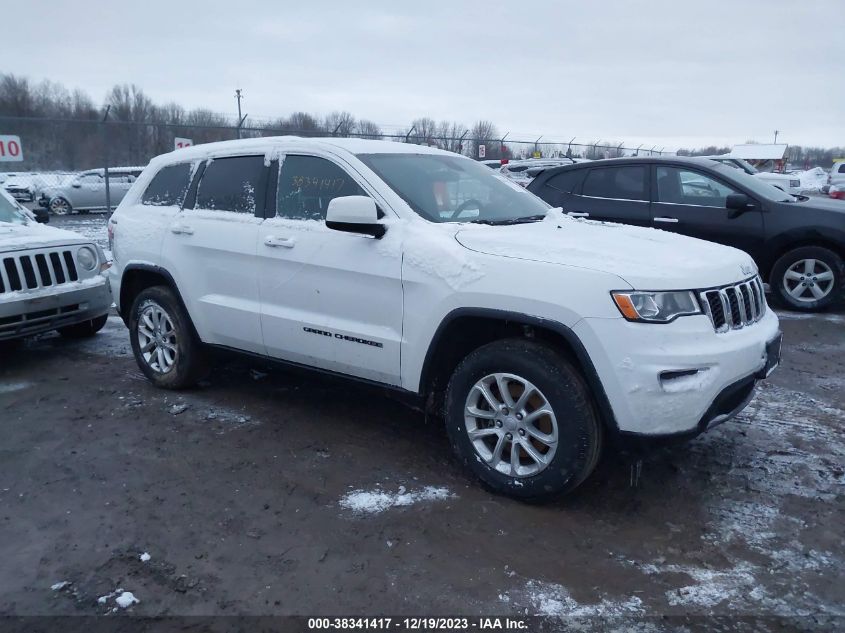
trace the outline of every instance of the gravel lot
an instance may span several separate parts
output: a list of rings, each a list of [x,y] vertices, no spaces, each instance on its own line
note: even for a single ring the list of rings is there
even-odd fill
[[[4,355],[0,375],[0,615],[121,613],[146,615],[279,614],[534,614],[613,618],[625,630],[675,630],[653,615],[790,616],[795,627],[833,628],[832,616],[845,616],[843,520],[845,516],[845,313],[810,316],[782,312],[784,362],[740,417],[689,443],[650,455],[633,486],[630,463],[611,454],[577,494],[555,505],[532,506],[489,495],[453,463],[443,430],[380,391],[323,377],[234,361],[221,364],[201,388],[180,394],[153,389],[136,368],[122,321],[115,316],[95,339],[79,343],[48,334]],[[104,214],[58,218],[53,223],[97,238],[105,247]],[[722,630],[741,629],[749,624],[731,619]],[[116,599],[129,591],[139,602]]]

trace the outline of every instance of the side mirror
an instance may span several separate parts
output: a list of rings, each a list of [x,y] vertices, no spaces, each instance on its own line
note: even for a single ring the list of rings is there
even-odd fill
[[[378,211],[374,200],[366,196],[345,196],[332,199],[328,206],[326,214],[326,227],[335,230],[369,235],[378,239],[386,233],[386,227],[378,222]]]
[[[743,194],[730,194],[726,197],[725,206],[730,212],[727,216],[731,219],[738,217],[752,206],[747,195]]]

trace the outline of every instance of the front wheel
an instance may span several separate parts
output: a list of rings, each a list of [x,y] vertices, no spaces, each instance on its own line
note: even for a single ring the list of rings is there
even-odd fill
[[[794,249],[781,256],[774,265],[770,277],[770,285],[780,303],[790,308],[801,311],[818,311],[829,307],[840,301],[845,293],[845,264],[839,255],[825,247],[808,246]]]
[[[460,460],[492,491],[520,499],[542,501],[564,495],[579,486],[595,468],[602,446],[602,426],[592,402],[591,395],[578,370],[564,357],[548,346],[532,341],[514,339],[492,342],[470,353],[455,370],[448,385],[446,401],[446,424],[451,443]]]
[[[173,290],[165,286],[155,286],[143,290],[136,298],[132,306],[129,319],[130,341],[137,364],[150,381],[160,388],[180,389],[192,386],[208,371],[202,344],[194,332],[189,317]]]

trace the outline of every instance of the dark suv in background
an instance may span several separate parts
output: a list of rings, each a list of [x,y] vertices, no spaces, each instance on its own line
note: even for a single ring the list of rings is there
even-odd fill
[[[822,310],[842,300],[845,292],[845,204],[839,201],[790,195],[734,168],[705,159],[648,157],[602,160],[547,169],[538,174],[528,187],[529,191],[573,216],[659,228],[739,248],[752,256],[780,303],[797,310],[810,311]]]

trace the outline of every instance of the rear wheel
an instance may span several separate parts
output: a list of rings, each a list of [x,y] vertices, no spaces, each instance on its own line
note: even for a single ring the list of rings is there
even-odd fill
[[[72,213],[72,207],[66,199],[61,197],[56,197],[49,201],[49,211],[56,215],[64,215]]]
[[[596,467],[602,444],[602,427],[591,401],[590,393],[580,374],[571,363],[548,346],[532,341],[515,339],[493,342],[470,353],[455,370],[448,386],[446,404],[446,426],[453,448],[464,465],[476,475],[484,485],[495,492],[526,500],[545,500],[566,494],[582,483]]]
[[[93,336],[105,326],[108,318],[108,314],[96,318],[60,328],[57,330],[63,337],[75,339],[80,338],[87,338]]]
[[[780,257],[773,267],[770,279],[770,285],[780,303],[792,309],[803,311],[816,311],[825,309],[841,300],[845,289],[845,264],[840,256],[827,248],[809,246],[796,248]]]
[[[129,325],[131,346],[138,366],[151,382],[160,388],[179,389],[193,386],[208,371],[202,344],[194,332],[189,317],[172,289],[165,286],[156,286],[145,289],[136,297],[130,312]]]

